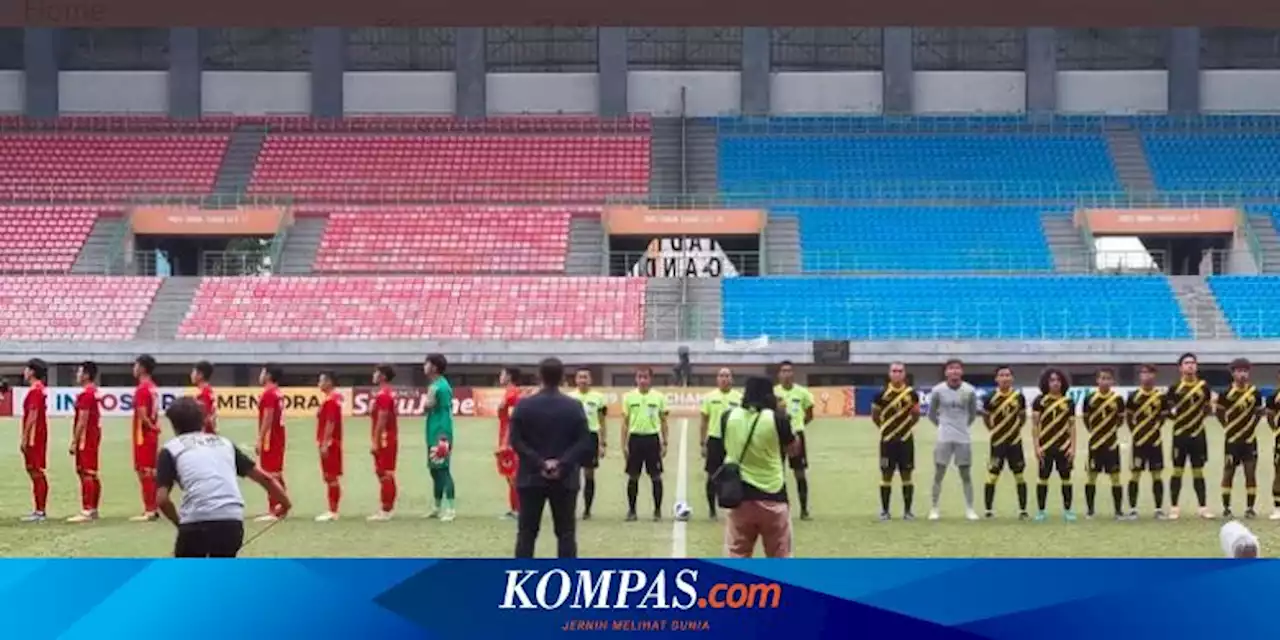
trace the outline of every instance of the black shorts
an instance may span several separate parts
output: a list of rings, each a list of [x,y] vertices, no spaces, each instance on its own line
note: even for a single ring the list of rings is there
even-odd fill
[[[1054,447],[1046,451],[1040,463],[1038,477],[1042,480],[1046,480],[1050,478],[1055,469],[1061,479],[1068,480],[1072,472],[1073,464],[1073,460],[1068,457],[1066,451],[1058,447]]]
[[[1258,456],[1258,450],[1256,441],[1254,442],[1226,443],[1224,449],[1224,462],[1226,467],[1233,468],[1244,463],[1256,461]]]
[[[992,474],[1000,474],[1006,465],[1015,474],[1022,474],[1025,470],[1026,464],[1025,453],[1021,442],[1001,445],[992,445],[990,449],[988,471]]]
[[[1131,471],[1137,472],[1144,471],[1159,472],[1163,470],[1165,466],[1163,455],[1163,449],[1162,444],[1156,443],[1147,445],[1135,446],[1132,451]]]
[[[725,452],[723,440],[717,437],[709,437],[706,443],[706,457],[704,469],[708,474],[713,474],[723,465],[725,457]]]
[[[1182,468],[1189,463],[1193,468],[1201,468],[1205,466],[1208,460],[1208,445],[1206,436],[1202,435],[1198,437],[1174,437],[1172,458],[1173,468],[1178,469]]]
[[[244,535],[243,521],[238,520],[222,520],[179,524],[173,557],[182,558],[235,558],[243,543]]]
[[[628,453],[626,461],[626,473],[631,476],[639,475],[643,470],[650,476],[662,474],[662,461],[660,436],[656,434],[651,435],[630,435],[628,441]]]
[[[903,473],[908,473],[914,470],[914,443],[911,439],[906,441],[895,440],[880,442],[880,468],[883,473],[892,473],[896,471]]]
[[[1088,463],[1088,470],[1093,473],[1100,473],[1113,474],[1120,473],[1121,469],[1121,457],[1119,447],[1110,448],[1097,450],[1090,449]]]
[[[790,457],[790,465],[792,469],[798,471],[807,469],[808,465],[807,456],[807,446],[806,431],[801,431],[796,435],[799,443],[797,454]]]
[[[595,432],[590,433],[591,444],[591,452],[582,463],[582,467],[592,469],[598,468],[600,459],[599,456],[599,434]]]

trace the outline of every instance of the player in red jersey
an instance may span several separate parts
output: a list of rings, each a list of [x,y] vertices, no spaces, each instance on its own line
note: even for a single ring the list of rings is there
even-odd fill
[[[336,391],[336,373],[326,370],[319,374],[318,387],[325,396],[317,417],[317,431],[316,435],[322,476],[327,487],[328,511],[314,518],[318,522],[329,522],[338,520],[341,491],[340,480],[343,473],[342,420],[342,398]]]
[[[283,416],[284,410],[283,398],[278,385],[283,376],[282,368],[268,363],[261,369],[259,381],[263,386],[263,391],[259,401],[258,440],[256,451],[259,458],[259,467],[285,488],[284,471],[286,444],[286,434]],[[282,505],[273,499],[268,500],[268,512],[256,518],[257,522],[273,522],[281,517]]]
[[[375,472],[379,479],[381,509],[366,519],[377,522],[390,520],[393,514],[397,493],[397,485],[395,475],[398,452],[398,427],[395,390],[390,386],[396,375],[394,368],[386,364],[376,367],[373,376],[373,381],[378,387],[370,413],[371,419],[371,453],[373,457]]]
[[[95,362],[86,361],[81,364],[77,373],[77,379],[82,389],[75,402],[75,413],[72,435],[68,452],[74,459],[76,472],[80,480],[82,503],[81,512],[67,519],[71,523],[87,523],[98,519],[98,510],[101,492],[101,484],[98,476],[101,435],[101,421],[100,400],[96,384],[98,368]]]
[[[159,441],[159,394],[152,378],[157,362],[151,355],[142,355],[135,359],[133,374],[138,382],[134,395],[133,436],[133,451],[134,467],[139,479],[144,509],[143,513],[130,519],[135,522],[156,521],[159,517],[157,503],[156,469]]]
[[[47,378],[48,366],[42,359],[31,359],[24,368],[24,378],[29,387],[23,403],[23,416],[20,434],[20,450],[23,455],[25,467],[32,482],[34,509],[32,513],[21,519],[25,522],[43,522],[46,518],[46,510],[49,487],[46,471],[48,435],[46,396],[45,382]]]
[[[499,475],[504,478],[508,486],[508,500],[509,510],[503,517],[513,520],[517,518],[519,509],[519,499],[516,489],[515,480],[518,469],[518,458],[509,443],[509,430],[511,417],[521,397],[521,391],[517,385],[520,378],[520,371],[513,367],[503,368],[498,383],[505,389],[502,401],[498,408],[499,427],[497,448],[495,454]]]
[[[214,371],[213,365],[207,361],[200,361],[194,365],[190,375],[192,383],[197,387],[197,401],[203,410],[205,418],[202,429],[204,433],[217,434],[217,421],[215,396],[210,382]]]

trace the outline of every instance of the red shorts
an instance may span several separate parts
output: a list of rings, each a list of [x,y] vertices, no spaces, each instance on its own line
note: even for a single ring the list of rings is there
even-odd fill
[[[337,477],[343,475],[343,454],[342,443],[334,441],[330,446],[326,454],[320,455],[320,465],[322,473],[325,477]]]
[[[23,449],[25,467],[28,469],[36,469],[43,470],[47,468],[47,442],[38,440],[35,443]]]
[[[379,475],[388,472],[394,472],[396,469],[398,454],[398,443],[395,441],[390,441],[385,445],[373,453],[375,473]]]
[[[100,455],[99,448],[95,447],[86,447],[77,450],[75,457],[75,464],[77,473],[91,472],[96,473],[99,469],[99,463]]]
[[[496,457],[497,469],[499,476],[509,479],[514,478],[518,472],[519,462],[518,456],[512,449],[503,449]]]
[[[268,473],[275,474],[283,473],[284,467],[284,447],[274,447],[266,451],[261,451],[258,463],[262,470]]]
[[[134,467],[136,471],[153,470],[156,468],[158,452],[158,440],[154,434],[148,434],[144,436],[142,445],[134,443],[133,452]]]

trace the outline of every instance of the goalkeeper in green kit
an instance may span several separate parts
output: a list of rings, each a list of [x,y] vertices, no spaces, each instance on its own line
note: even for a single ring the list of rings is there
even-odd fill
[[[453,396],[452,388],[444,375],[447,368],[447,360],[442,354],[429,354],[423,367],[428,381],[426,401],[426,445],[428,453],[428,465],[433,485],[434,509],[427,517],[436,517],[445,522],[453,521],[456,515],[454,508],[455,493],[450,467],[451,455],[454,443],[454,436],[452,416]]]

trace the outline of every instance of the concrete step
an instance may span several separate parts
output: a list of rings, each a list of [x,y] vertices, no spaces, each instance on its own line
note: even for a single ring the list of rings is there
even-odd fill
[[[259,125],[239,125],[232,135],[216,178],[213,193],[223,195],[243,195],[247,190],[259,154],[266,136],[266,127]]]
[[[771,275],[790,275],[799,274],[802,268],[800,232],[798,219],[790,216],[777,216],[769,218],[764,233],[764,242],[766,264],[761,266],[763,273]]]
[[[683,150],[682,123],[681,118],[654,118],[651,142],[651,167],[650,194],[680,194],[684,192],[684,178],[681,160]]]
[[[1201,276],[1169,276],[1169,282],[1195,339],[1234,339],[1234,334],[1205,278]]]
[[[573,276],[598,276],[607,274],[605,246],[605,235],[600,218],[574,217],[571,221],[568,244],[568,251],[565,262],[565,274]]]
[[[1136,130],[1127,128],[1109,128],[1105,133],[1108,149],[1119,180],[1126,190],[1133,192],[1150,193],[1155,192],[1155,185],[1150,166],[1141,138]]]
[[[650,340],[678,340],[685,339],[684,315],[682,301],[682,282],[678,279],[654,278],[647,282],[645,297],[645,318],[646,338]]]
[[[169,277],[164,279],[151,306],[138,329],[137,338],[143,340],[174,340],[179,327],[186,317],[201,279],[197,277]]]
[[[123,256],[126,219],[121,217],[100,217],[96,220],[90,233],[71,268],[71,273],[91,275],[122,274],[124,269]]]
[[[292,226],[285,231],[286,235],[277,272],[283,275],[301,275],[311,273],[319,246],[327,223],[327,218],[322,216],[301,216],[295,218]]]
[[[686,189],[687,193],[703,195],[715,195],[719,193],[718,180],[718,137],[715,121],[707,119],[688,119],[685,124],[685,143]]]

